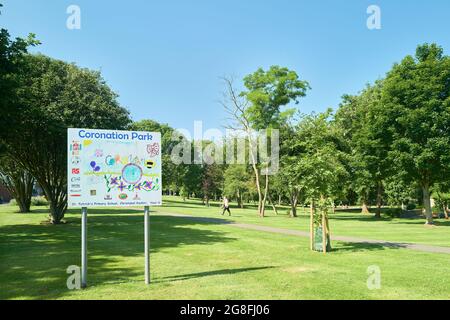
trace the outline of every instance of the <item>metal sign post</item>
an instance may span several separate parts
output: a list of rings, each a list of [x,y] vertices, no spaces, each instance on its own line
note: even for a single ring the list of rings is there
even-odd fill
[[[145,257],[145,284],[150,284],[150,251],[149,253],[150,245],[150,240],[149,219],[149,206],[145,206],[144,209],[144,237]]]
[[[81,240],[81,254],[81,286],[82,288],[86,288],[87,284],[87,207],[83,207],[82,209],[81,230],[82,235]]]

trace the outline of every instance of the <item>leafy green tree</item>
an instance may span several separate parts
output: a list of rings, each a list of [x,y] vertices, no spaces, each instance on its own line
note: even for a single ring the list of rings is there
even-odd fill
[[[328,208],[333,205],[333,201],[339,194],[348,178],[347,168],[345,162],[348,161],[345,153],[342,149],[342,136],[338,127],[333,125],[330,120],[332,110],[328,110],[327,112],[315,115],[304,116],[297,126],[296,141],[292,146],[297,156],[296,170],[300,178],[300,187],[305,190],[305,194],[311,201],[311,242],[313,237],[313,232],[317,227],[321,227],[323,232],[323,239],[327,238],[330,245],[328,217]],[[330,248],[328,244],[327,248],[323,247],[323,251],[326,251]],[[317,213],[316,207],[319,209]]]
[[[35,177],[45,194],[50,206],[50,222],[57,225],[64,216],[67,206],[67,127],[82,127],[98,129],[126,129],[130,122],[128,111],[119,105],[116,99],[117,95],[106,85],[99,72],[92,71],[41,55],[27,55],[24,59],[19,75],[21,88],[17,91],[18,99],[23,108],[19,125],[5,134],[6,149],[10,156]]]
[[[385,179],[385,191],[387,199],[388,204],[392,206],[401,206],[404,211],[407,205],[411,200],[415,198],[416,189],[414,185],[408,182],[404,182],[407,180],[404,177],[406,173],[401,171],[394,175],[390,176]]]
[[[0,184],[7,188],[7,189],[16,201],[19,207],[19,211],[22,213],[30,212],[30,208],[33,189],[34,184],[35,180],[28,171],[19,166],[14,160],[10,158],[6,155],[0,157]]]
[[[281,107],[289,104],[293,102],[298,105],[298,99],[305,96],[308,89],[310,89],[308,82],[300,80],[296,72],[284,67],[276,66],[272,66],[266,71],[261,68],[251,74],[244,77],[244,85],[247,90],[240,93],[240,95],[245,97],[250,103],[250,107],[246,110],[246,114],[252,128],[256,130],[271,128],[278,128],[288,120],[296,110],[292,108],[282,111]]]
[[[408,182],[416,182],[422,189],[427,224],[433,224],[433,220],[430,199],[430,190],[437,183],[443,182],[450,174],[450,154],[447,149],[450,144],[450,57],[445,55],[442,48],[434,44],[425,44],[417,47],[415,57],[407,56],[399,63],[394,65],[391,71],[387,75],[383,85],[383,103],[378,113],[384,121],[379,123],[387,131],[391,131],[393,138],[392,148],[390,155],[397,167],[404,169],[407,175]]]
[[[375,190],[376,196],[377,210],[375,216],[380,217],[383,200],[384,180],[392,167],[388,154],[391,142],[391,134],[380,123],[380,116],[378,110],[383,108],[381,96],[382,90],[382,81],[378,81],[372,86],[368,85],[358,96],[351,96],[347,95],[343,97],[343,101],[335,116],[335,120],[338,126],[342,127],[344,136],[349,146],[349,153],[351,157],[351,165],[350,165],[353,178],[351,181],[352,187],[358,194],[362,203],[362,213],[369,213],[368,205],[370,198],[371,191]]]
[[[435,198],[435,202],[437,207],[443,210],[444,215],[447,220],[449,219],[450,203],[450,182],[446,181],[448,182],[435,184],[432,191],[433,191],[433,197]]]
[[[182,168],[182,173],[180,174],[181,180],[180,184],[183,186],[186,191],[188,199],[192,194],[200,195],[202,188],[202,183],[203,169],[201,165],[197,164],[191,164],[189,165],[184,165]]]
[[[3,140],[3,133],[18,125],[21,116],[22,108],[21,104],[18,103],[16,91],[17,91],[19,87],[18,74],[22,59],[27,52],[28,47],[37,45],[40,43],[36,39],[34,34],[30,34],[27,38],[17,38],[11,41],[9,32],[5,29],[1,27],[0,32],[0,108],[2,115],[0,118],[0,140]],[[0,3],[0,8],[3,6]]]
[[[262,130],[266,129],[277,128],[293,115],[295,111],[292,107],[282,112],[281,108],[292,103],[298,104],[298,99],[306,95],[306,91],[310,88],[308,82],[300,80],[297,73],[284,67],[276,66],[271,66],[267,71],[261,68],[251,74],[244,77],[244,85],[246,90],[237,95],[231,79],[224,79],[227,86],[227,100],[223,104],[234,120],[231,128],[240,130],[246,133],[248,141],[252,146],[256,144],[252,130]],[[249,148],[258,196],[258,213],[260,217],[264,217],[265,205],[267,197],[269,184],[269,177],[267,171],[265,175],[265,184],[264,191],[261,185],[260,168],[262,167],[257,165],[257,155],[253,153],[253,148]],[[262,164],[263,169],[269,164]]]
[[[280,132],[280,166],[279,171],[276,176],[272,179],[275,190],[287,196],[291,205],[290,214],[291,217],[297,217],[297,208],[303,186],[302,185],[302,180],[303,168],[299,166],[299,162],[298,159],[302,156],[301,152],[304,151],[297,147],[297,133],[294,131],[297,129],[288,123],[281,127]]]
[[[248,191],[248,187],[249,175],[247,165],[237,164],[235,165],[229,165],[224,174],[224,194],[230,198],[237,199],[238,206],[244,209],[244,196]]]
[[[223,171],[220,165],[214,163],[209,165],[205,164],[203,167],[202,182],[201,180],[202,191],[204,199],[206,206],[209,206],[209,201],[213,198],[217,199],[218,196],[222,194],[223,188]]]

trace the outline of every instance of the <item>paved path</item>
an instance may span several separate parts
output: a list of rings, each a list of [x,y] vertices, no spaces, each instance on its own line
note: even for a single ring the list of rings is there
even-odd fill
[[[222,224],[244,229],[268,232],[273,233],[303,237],[309,238],[309,232],[265,226],[259,225],[240,223],[233,221],[218,218],[200,217],[190,215],[169,213],[163,213],[166,215],[204,222],[218,224]],[[332,240],[350,243],[374,245],[392,248],[402,248],[425,252],[450,254],[450,247],[444,247],[429,245],[406,243],[402,243],[385,241],[343,236],[332,236]]]

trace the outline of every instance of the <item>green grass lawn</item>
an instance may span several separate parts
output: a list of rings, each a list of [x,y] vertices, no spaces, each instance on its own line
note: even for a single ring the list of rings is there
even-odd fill
[[[194,201],[184,204],[173,198],[166,198],[166,205],[151,216],[151,265],[152,285],[146,286],[143,280],[143,214],[135,210],[89,209],[88,237],[89,260],[88,289],[71,291],[66,288],[66,268],[70,265],[80,265],[80,212],[72,210],[66,215],[67,224],[55,226],[40,224],[46,217],[46,208],[34,208],[31,214],[15,214],[16,208],[11,206],[0,206],[0,299],[433,299],[450,299],[450,277],[448,270],[450,255],[420,252],[404,249],[384,248],[380,246],[333,242],[334,251],[326,255],[309,251],[307,238],[240,229],[221,224],[214,224],[167,216],[162,212],[175,212],[207,216],[217,216],[219,208],[201,208]],[[404,241],[443,244],[450,233],[444,224],[434,229],[422,227],[422,221],[409,221],[385,220],[374,222],[349,214],[338,214],[330,221],[336,234],[370,237],[374,239],[400,239]],[[270,214],[267,219],[256,218],[253,210],[233,210],[233,218],[243,222],[265,224],[286,228],[307,230],[306,218],[291,219],[284,216],[275,217]],[[367,266],[376,265],[381,268],[381,290],[367,289]],[[377,228],[383,229],[371,234]]]
[[[392,219],[385,216],[381,219],[375,219],[373,214],[362,214],[358,212],[338,212],[335,214],[330,213],[330,227],[332,234],[344,236],[351,236],[372,239],[399,242],[417,243],[450,247],[450,221],[443,219],[435,219],[436,227],[424,227],[425,219],[412,219],[398,218]],[[220,216],[221,211],[219,202],[211,202],[209,208],[201,205],[201,201],[194,199],[184,201],[179,197],[167,196],[164,200],[164,207],[154,209],[159,213],[168,212],[177,213],[181,213],[198,216],[219,217],[239,222],[255,224],[305,231],[309,231],[309,208],[298,208],[298,218],[290,218],[287,214],[289,207],[279,207],[279,216],[275,215],[271,207],[267,207],[265,219],[257,216],[255,207],[251,205],[249,209],[231,208],[232,216],[228,218],[227,213],[224,217]]]

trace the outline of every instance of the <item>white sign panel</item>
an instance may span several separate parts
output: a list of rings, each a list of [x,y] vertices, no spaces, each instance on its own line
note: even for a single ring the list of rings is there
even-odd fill
[[[68,129],[68,207],[76,208],[84,207],[121,206],[153,206],[162,204],[161,155],[161,133],[148,132],[84,129]]]

